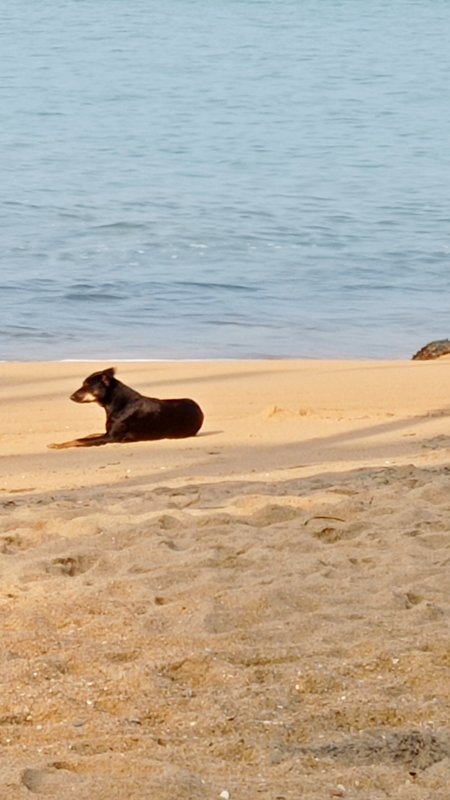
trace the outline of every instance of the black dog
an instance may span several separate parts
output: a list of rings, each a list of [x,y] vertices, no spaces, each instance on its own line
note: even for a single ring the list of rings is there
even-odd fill
[[[81,403],[88,402],[98,402],[106,411],[106,432],[102,434],[94,434],[74,440],[49,445],[50,448],[57,449],[103,445],[109,443],[155,440],[166,438],[182,438],[194,436],[202,426],[204,415],[197,403],[190,399],[167,399],[163,400],[146,397],[116,379],[114,367],[94,373],[85,379],[81,387],[71,395],[71,400]]]

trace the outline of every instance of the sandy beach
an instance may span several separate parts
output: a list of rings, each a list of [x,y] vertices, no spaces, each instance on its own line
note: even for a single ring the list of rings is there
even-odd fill
[[[0,457],[1,673],[0,742],[2,747],[1,800],[37,797],[85,800],[290,800],[358,799],[448,800],[450,780],[450,361],[430,362],[251,361],[247,362],[116,363],[118,378],[149,396],[195,398],[206,414],[202,431],[196,438],[55,451],[48,444],[104,430],[104,411],[94,404],[78,405],[67,399],[86,375],[110,363],[0,363]]]

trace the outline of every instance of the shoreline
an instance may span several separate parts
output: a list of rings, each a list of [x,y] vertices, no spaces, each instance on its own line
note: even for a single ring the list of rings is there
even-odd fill
[[[183,358],[122,358],[118,357],[72,358],[46,359],[0,359],[0,364],[35,364],[46,363],[50,364],[67,363],[98,363],[114,361],[118,363],[197,363],[232,362],[259,362],[264,361],[271,362],[275,361],[298,362],[375,362],[408,362],[413,358],[400,357],[396,358],[372,357],[361,358],[353,357],[333,357],[327,358],[320,356],[265,356],[257,357],[253,356],[241,357]],[[444,360],[445,356],[435,360]]]

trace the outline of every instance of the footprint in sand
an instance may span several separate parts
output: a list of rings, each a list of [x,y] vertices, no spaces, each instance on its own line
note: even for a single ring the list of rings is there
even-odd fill
[[[97,563],[97,559],[93,556],[87,555],[77,555],[75,556],[68,556],[55,558],[50,563],[46,565],[46,571],[51,574],[58,574],[70,577],[75,577],[84,573],[91,569],[94,564]]]
[[[27,768],[22,771],[21,776],[21,783],[30,792],[34,794],[43,794],[50,797],[65,797],[71,795],[75,792],[81,778],[67,765],[60,762],[55,762],[55,764],[41,769],[37,768]]]
[[[383,763],[391,763],[405,766],[411,770],[426,769],[432,765],[450,756],[450,735],[448,731],[438,731],[432,732],[428,730],[413,729],[404,731],[379,731],[367,732],[355,738],[325,745],[315,748],[305,748],[303,752],[309,752],[317,758],[330,758],[346,764],[357,765],[369,765]]]

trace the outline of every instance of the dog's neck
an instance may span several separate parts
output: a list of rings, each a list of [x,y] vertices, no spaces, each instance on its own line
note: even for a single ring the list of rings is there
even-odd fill
[[[98,402],[106,409],[104,410],[108,413],[113,410],[117,410],[126,405],[130,402],[130,396],[139,396],[139,393],[124,384],[120,381],[113,377],[105,392],[104,398]]]

